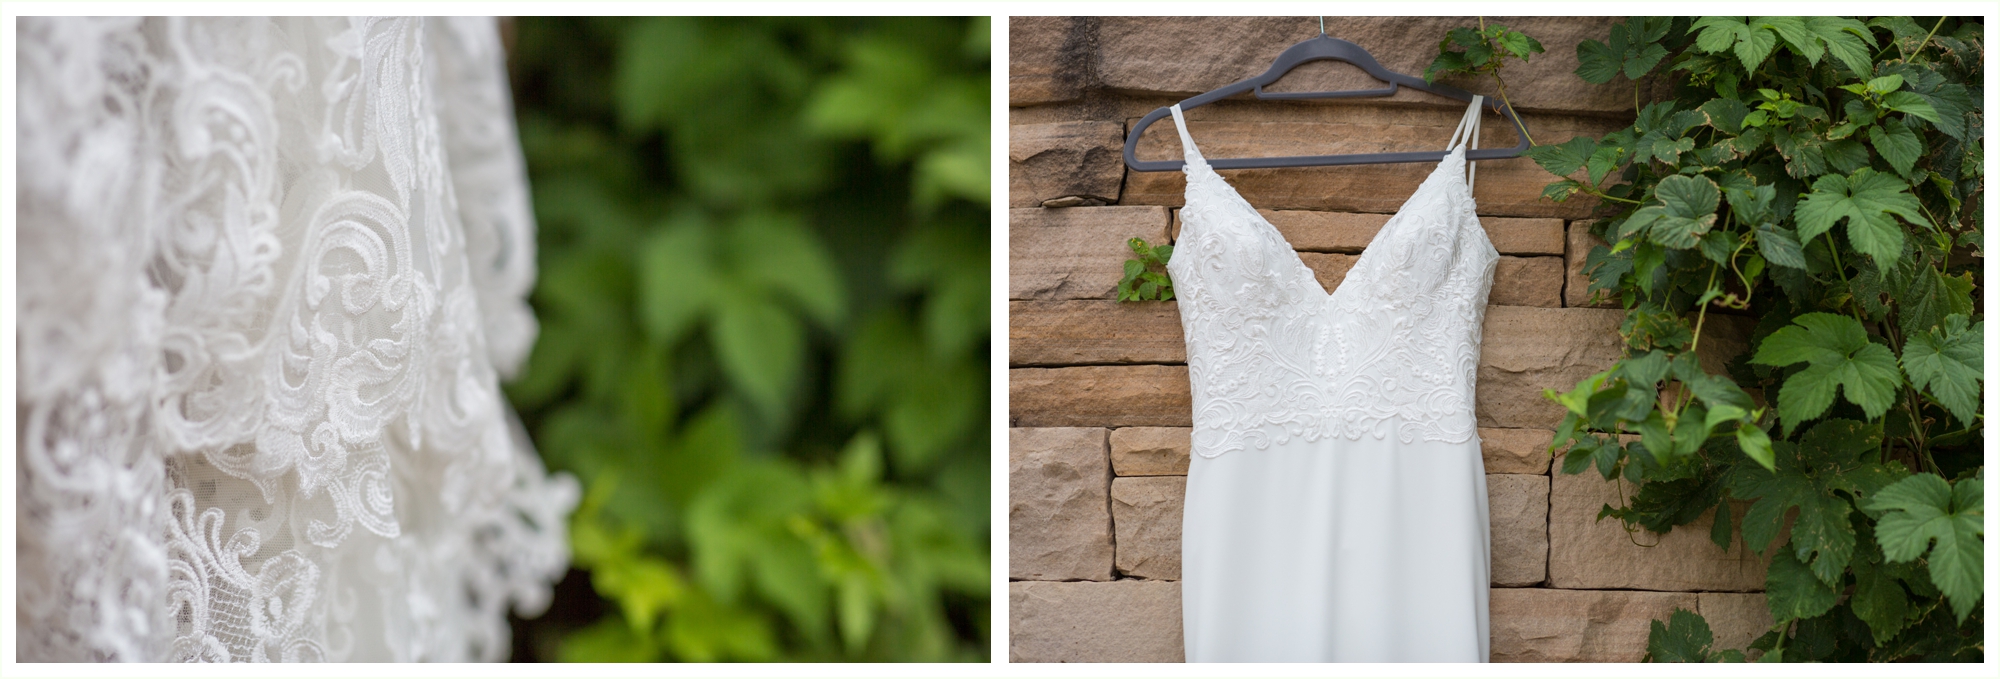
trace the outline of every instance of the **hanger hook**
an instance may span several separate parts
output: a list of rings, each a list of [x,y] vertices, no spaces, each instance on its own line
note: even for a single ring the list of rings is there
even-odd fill
[[[1325,34],[1325,27],[1324,16],[1319,16],[1320,33],[1323,37]]]

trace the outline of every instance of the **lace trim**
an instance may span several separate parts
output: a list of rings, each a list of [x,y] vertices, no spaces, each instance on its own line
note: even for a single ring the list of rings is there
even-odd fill
[[[19,21],[20,286],[19,651],[22,660],[496,660],[509,650],[505,609],[538,614],[567,561],[563,518],[577,499],[574,479],[546,475],[500,396],[497,375],[518,365],[536,331],[523,297],[533,280],[533,231],[495,24],[481,19],[28,19]]]
[[[1464,146],[1455,148],[1370,243],[1338,289],[1328,294],[1278,231],[1201,158],[1175,106],[1174,114],[1185,144],[1187,187],[1181,234],[1169,267],[1180,303],[1194,400],[1193,452],[1211,458],[1248,448],[1263,449],[1295,439],[1395,437],[1402,441],[1466,442],[1477,436],[1473,410],[1481,325],[1498,254],[1480,227],[1464,177]]]

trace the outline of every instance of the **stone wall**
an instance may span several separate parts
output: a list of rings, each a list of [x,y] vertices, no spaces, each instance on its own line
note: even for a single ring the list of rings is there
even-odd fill
[[[1171,242],[1185,181],[1179,172],[1128,172],[1120,158],[1124,133],[1151,109],[1262,72],[1279,51],[1318,32],[1312,18],[1014,18],[1010,48],[1010,654],[1012,661],[1180,662],[1179,531],[1189,448],[1190,398],[1179,317],[1173,302],[1118,303],[1114,297],[1129,237]],[[1741,648],[1770,625],[1763,601],[1764,562],[1738,544],[1725,552],[1709,542],[1707,519],[1664,536],[1628,536],[1618,523],[1594,520],[1601,505],[1618,502],[1620,488],[1594,475],[1553,475],[1546,447],[1563,412],[1541,396],[1543,388],[1565,390],[1619,358],[1621,310],[1588,306],[1578,268],[1594,241],[1586,232],[1591,203],[1549,203],[1539,192],[1551,178],[1526,159],[1480,162],[1475,192],[1484,225],[1501,256],[1486,318],[1477,399],[1492,519],[1492,658],[1496,661],[1636,661],[1643,655],[1650,623],[1679,607],[1706,615],[1721,646]],[[1407,90],[1393,98],[1302,102],[1232,100],[1188,111],[1191,133],[1211,158],[1441,149],[1464,106]],[[1411,165],[1225,171],[1231,182],[1278,227],[1330,290],[1363,247],[1431,168]],[[1543,144],[1614,130],[1630,122],[1631,85],[1589,86],[1572,76],[1577,41],[1606,35],[1611,18],[1489,18],[1540,38],[1550,52],[1504,72],[1531,136]],[[1447,29],[1476,21],[1464,18],[1328,18],[1328,33],[1359,43],[1394,71],[1421,73]],[[1301,68],[1273,90],[1336,90],[1364,85],[1355,68],[1323,62]],[[1712,372],[1745,344],[1746,318],[1710,318],[1703,361]],[[1175,158],[1181,153],[1170,120],[1149,128],[1139,148],[1142,159]],[[1488,119],[1481,147],[1511,147],[1515,132]],[[1491,94],[1489,81],[1453,84]]]

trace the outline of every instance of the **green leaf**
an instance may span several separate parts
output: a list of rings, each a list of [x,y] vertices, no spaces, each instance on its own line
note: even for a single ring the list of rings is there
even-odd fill
[[[1902,362],[1913,386],[1928,393],[1963,423],[1972,424],[1979,412],[1981,388],[1983,377],[1983,321],[1967,326],[1967,317],[1953,314],[1943,326],[1907,336]]]
[[[1821,177],[1813,184],[1812,192],[1799,203],[1795,213],[1801,242],[1807,241],[1829,230],[1843,219],[1847,220],[1850,241],[1856,250],[1870,255],[1880,264],[1885,264],[1901,256],[1904,236],[1902,228],[1891,215],[1899,216],[1910,223],[1926,226],[1931,224],[1921,215],[1918,200],[1909,193],[1907,184],[1893,176],[1865,168],[1850,176],[1830,175]]]
[[[1713,642],[1713,633],[1701,615],[1676,607],[1665,626],[1658,620],[1651,621],[1647,650],[1644,660],[1650,662],[1708,662],[1710,655],[1710,647]]]
[[[1855,586],[1849,601],[1856,616],[1866,623],[1877,646],[1884,645],[1906,626],[1911,597],[1896,581],[1889,571],[1879,564],[1880,555],[1871,553],[1867,559],[1856,559],[1854,566]]]
[[[1774,453],[1771,440],[1766,432],[1752,423],[1746,422],[1737,429],[1736,434],[1740,449],[1751,459],[1768,470],[1775,471]],[[1722,509],[1718,517],[1726,517],[1726,509]]]
[[[1715,222],[1715,211],[1718,207],[1720,194],[1714,182],[1705,177],[1674,175],[1661,180],[1654,190],[1664,209],[1651,224],[1647,234],[1653,241],[1670,248],[1683,249],[1693,247]]]
[[[1869,461],[1881,444],[1881,426],[1835,419],[1817,425],[1797,443],[1773,441],[1775,469],[1738,465],[1729,479],[1731,497],[1756,500],[1743,517],[1742,528],[1745,542],[1752,550],[1761,550],[1777,536],[1789,510],[1798,509],[1791,527],[1791,546],[1796,558],[1827,583],[1837,583],[1854,552],[1855,533],[1848,519],[1853,507],[1841,493],[1862,497],[1894,480],[1900,469]]]
[[[657,341],[672,343],[687,331],[710,306],[717,293],[710,236],[705,226],[692,217],[684,217],[644,242],[639,253],[638,289],[639,321],[648,334]]]
[[[1861,324],[1850,317],[1818,312],[1801,315],[1763,341],[1750,362],[1779,367],[1807,361],[1809,367],[1787,378],[1779,394],[1779,413],[1789,429],[1823,414],[1831,404],[1837,386],[1871,418],[1879,417],[1886,411],[1902,381],[1893,353],[1883,346],[1870,342]]]
[[[1645,45],[1627,56],[1623,61],[1623,72],[1627,78],[1635,81],[1647,74],[1667,55],[1666,49],[1658,44],[1654,43]]]
[[[1552,174],[1565,177],[1584,167],[1597,149],[1597,141],[1589,137],[1576,136],[1561,144],[1534,146],[1524,153]]]
[[[817,237],[807,230],[799,216],[771,213],[752,213],[739,219],[734,228],[725,233],[725,241],[729,243],[731,259],[737,270],[747,280],[767,287],[791,298],[810,317],[825,327],[835,328],[846,314],[845,287],[830,256]]]
[[[1869,128],[1869,138],[1874,148],[1900,174],[1907,176],[1922,152],[1922,145],[1918,136],[1907,128],[1901,120],[1893,119],[1885,119],[1878,124]]]
[[[764,299],[738,293],[724,298],[717,306],[709,334],[724,372],[768,421],[780,419],[791,400],[802,370],[805,348],[805,329],[798,319],[781,307]]]
[[[1900,327],[1906,337],[1916,335],[1944,325],[1950,315],[1971,315],[1974,311],[1974,304],[1970,294],[1975,286],[1970,272],[1957,276],[1948,276],[1929,266],[1917,266],[1907,286],[1897,298]]]
[[[1802,248],[1795,235],[1783,227],[1767,224],[1757,226],[1756,233],[1760,253],[1771,263],[1802,270],[1807,267]]]
[[[1806,18],[1807,28],[1825,43],[1827,51],[1858,77],[1871,74],[1872,57],[1867,51],[1877,43],[1865,25],[1855,20],[1838,17],[1814,16]]]
[[[1774,621],[1783,624],[1796,620],[1818,617],[1832,609],[1838,599],[1839,591],[1819,579],[1793,556],[1791,550],[1780,549],[1773,557],[1767,572],[1766,591],[1767,605]]]
[[[1903,91],[1889,93],[1883,99],[1883,107],[1900,112],[1926,120],[1935,124],[1940,122],[1941,117],[1938,111],[1928,100],[1914,92]]]
[[[1622,71],[1622,65],[1619,56],[1604,44],[1595,40],[1585,40],[1576,46],[1579,65],[1574,71],[1576,75],[1587,82],[1601,84],[1608,82]]]
[[[1884,488],[1862,505],[1869,510],[1884,512],[1876,525],[1876,537],[1888,562],[1904,562],[1924,556],[1932,582],[1942,591],[1962,623],[1983,596],[1983,481],[1970,477],[1951,485],[1936,475],[1925,473],[1908,477]]]

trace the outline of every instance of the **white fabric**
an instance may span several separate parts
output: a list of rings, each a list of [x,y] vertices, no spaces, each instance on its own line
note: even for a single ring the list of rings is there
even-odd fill
[[[1465,173],[1465,139],[1454,140],[1452,150],[1359,257],[1337,290],[1328,295],[1279,232],[1203,160],[1176,105],[1172,111],[1184,145],[1187,181],[1182,230],[1168,266],[1180,301],[1193,399],[1193,458],[1187,481],[1183,526],[1183,618],[1188,661],[1485,661],[1487,657],[1488,526],[1483,468],[1473,411],[1481,323],[1498,256],[1477,220]],[[1476,135],[1477,102],[1460,131]]]
[[[491,19],[21,18],[18,23],[18,269],[17,642],[21,661],[503,660],[511,648],[505,610],[538,614],[567,563],[565,520],[578,495],[573,478],[546,475],[498,389],[498,378],[521,363],[537,331],[524,297],[533,282],[533,228],[498,34]]]

